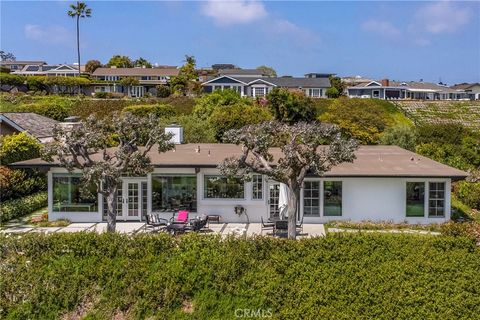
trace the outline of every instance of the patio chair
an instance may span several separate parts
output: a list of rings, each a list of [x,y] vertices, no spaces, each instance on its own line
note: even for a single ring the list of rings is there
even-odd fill
[[[287,232],[288,230],[288,220],[279,220],[275,221],[273,232],[275,236],[276,235],[277,235],[279,231],[283,232]]]
[[[154,232],[159,231],[166,228],[169,222],[168,220],[161,218],[158,217],[158,215],[152,213],[146,215],[146,219],[145,230],[147,229],[147,226],[152,228],[153,233]]]
[[[177,212],[177,217],[173,216],[170,220],[171,223],[177,223],[186,224],[188,221],[189,212],[185,210],[181,210]]]
[[[273,222],[269,222],[265,223],[263,219],[263,217],[261,217],[261,233],[263,233],[263,230],[271,230],[273,231],[275,224]]]
[[[197,232],[203,229],[207,225],[208,221],[208,220],[207,216],[200,216],[202,217],[198,217],[190,221],[190,224],[189,229],[192,231]]]

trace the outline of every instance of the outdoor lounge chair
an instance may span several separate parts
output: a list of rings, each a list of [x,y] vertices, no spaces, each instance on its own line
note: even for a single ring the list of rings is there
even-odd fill
[[[170,220],[171,223],[180,223],[185,224],[188,222],[189,212],[185,210],[181,210],[177,212],[177,217],[173,216]]]
[[[153,232],[159,231],[163,229],[165,229],[169,222],[169,221],[165,219],[159,218],[157,214],[150,213],[152,214],[146,214],[146,218],[145,231],[147,227],[151,227]]]
[[[203,229],[207,225],[208,221],[208,220],[207,216],[200,216],[202,217],[198,217],[190,221],[189,231],[190,230],[196,232],[197,232]]]
[[[269,222],[265,223],[263,219],[263,217],[261,217],[261,233],[263,233],[263,230],[272,230],[273,232],[274,226],[275,224],[273,222]]]

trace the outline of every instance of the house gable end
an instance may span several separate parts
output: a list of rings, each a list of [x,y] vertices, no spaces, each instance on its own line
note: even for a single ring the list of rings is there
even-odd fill
[[[237,79],[226,76],[223,76],[216,78],[206,82],[201,85],[219,84],[229,84],[234,83],[241,84],[245,84],[245,83]]]

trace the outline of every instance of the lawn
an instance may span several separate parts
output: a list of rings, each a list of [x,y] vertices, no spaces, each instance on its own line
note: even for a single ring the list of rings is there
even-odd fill
[[[235,319],[236,314],[248,312],[262,312],[274,319],[475,319],[480,313],[480,251],[470,239],[452,237],[391,234],[343,234],[297,241],[263,238],[245,240],[193,234],[174,238],[167,235],[138,235],[134,236],[84,233],[0,237],[0,319],[51,319],[56,318],[123,319]]]

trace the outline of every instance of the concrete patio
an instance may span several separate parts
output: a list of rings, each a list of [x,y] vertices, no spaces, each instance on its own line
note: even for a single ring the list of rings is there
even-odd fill
[[[100,223],[73,223],[64,227],[37,227],[30,225],[21,225],[9,226],[1,230],[0,233],[6,234],[47,233],[72,232],[93,232],[102,233],[106,231],[107,225],[104,221]],[[271,235],[272,231],[269,230],[261,232],[261,223],[221,223],[215,224],[211,223],[202,234],[219,234],[223,236],[234,235],[251,237],[257,235]],[[135,234],[151,232],[149,229],[145,230],[145,223],[141,222],[118,222],[116,226],[117,233]],[[323,224],[304,224],[303,228],[303,232],[298,235],[299,238],[325,236],[325,229]]]

